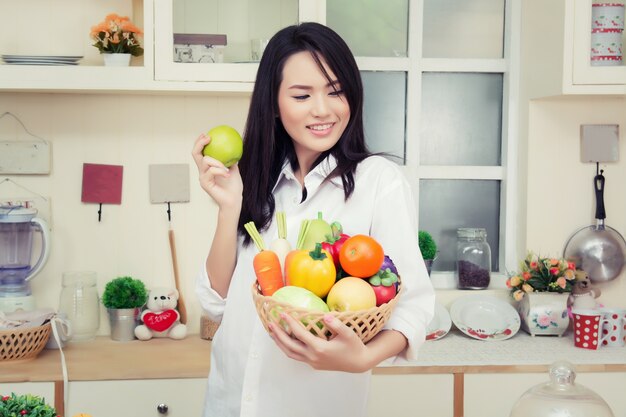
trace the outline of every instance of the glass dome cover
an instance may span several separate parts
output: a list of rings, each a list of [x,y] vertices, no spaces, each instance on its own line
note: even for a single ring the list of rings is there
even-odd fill
[[[534,386],[524,393],[513,406],[510,417],[614,417],[612,410],[603,398],[588,388],[574,382],[576,376],[573,364],[566,361],[560,361],[552,364],[549,371],[550,381]]]

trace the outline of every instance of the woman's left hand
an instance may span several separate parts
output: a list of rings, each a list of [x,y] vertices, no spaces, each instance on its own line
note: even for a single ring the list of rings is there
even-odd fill
[[[293,335],[289,335],[278,325],[274,323],[269,323],[270,334],[277,345],[288,357],[308,364],[316,370],[331,370],[357,373],[364,372],[372,368],[367,347],[361,340],[354,331],[330,314],[324,315],[324,322],[326,326],[334,335],[330,340],[325,340],[312,334],[298,321],[289,315],[282,312],[281,317],[292,331]]]

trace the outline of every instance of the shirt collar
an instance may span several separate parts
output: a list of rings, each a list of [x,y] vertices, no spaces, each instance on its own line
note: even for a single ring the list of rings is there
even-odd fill
[[[330,154],[311,171],[305,176],[305,184],[311,182],[316,188],[337,166],[337,159],[332,155]],[[284,161],[283,166],[276,182],[272,190],[272,193],[283,180],[295,180],[295,174],[288,160]],[[331,181],[336,185],[342,185],[341,178],[334,177]]]

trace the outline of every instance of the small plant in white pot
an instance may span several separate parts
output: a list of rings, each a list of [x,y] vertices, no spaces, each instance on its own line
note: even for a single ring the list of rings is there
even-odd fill
[[[148,293],[144,283],[140,280],[127,276],[122,276],[109,281],[106,285],[102,297],[102,303],[107,309],[108,314],[111,327],[111,339],[119,341],[130,341],[135,339],[134,331],[135,327],[139,324],[138,320],[141,310],[147,300]]]

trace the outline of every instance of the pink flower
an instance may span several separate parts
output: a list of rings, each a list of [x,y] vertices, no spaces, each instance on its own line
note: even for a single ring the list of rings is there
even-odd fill
[[[549,271],[551,275],[557,276],[559,273],[559,269],[554,267],[552,269],[551,267]]]
[[[568,262],[568,269],[575,270],[576,268],[576,266],[574,262]]]
[[[527,281],[531,278],[531,274],[528,272],[523,272],[522,275],[522,279],[523,277],[524,281]]]
[[[559,277],[556,282],[563,290],[566,286],[566,281],[565,277]]]
[[[551,322],[550,316],[544,315],[542,315],[537,317],[537,323],[541,326],[549,326]]]
[[[531,262],[530,263],[530,268],[534,270],[536,270],[538,266],[538,263],[535,261]]]

